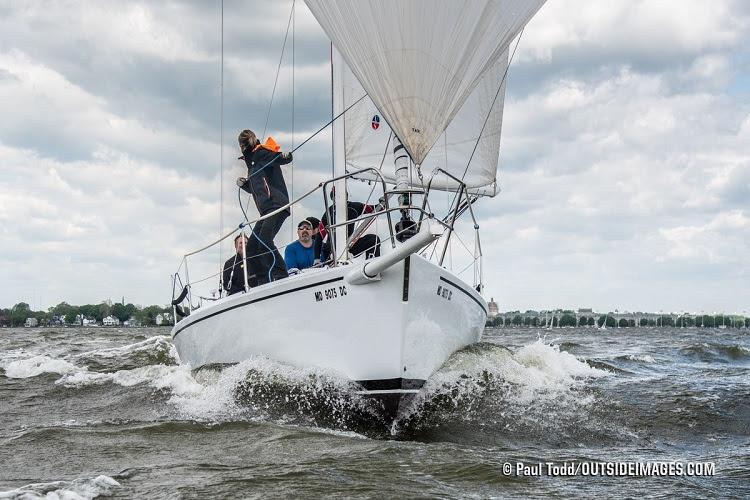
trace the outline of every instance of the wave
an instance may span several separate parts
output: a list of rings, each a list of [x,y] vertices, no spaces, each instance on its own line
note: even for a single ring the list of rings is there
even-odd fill
[[[607,376],[611,374],[592,367],[556,347],[537,341],[518,350],[515,354],[502,347],[492,344],[476,344],[454,354],[436,374],[429,379],[407,413],[394,428],[382,420],[380,402],[357,395],[360,386],[338,373],[318,368],[299,368],[279,363],[265,357],[255,357],[227,368],[213,367],[197,371],[193,375],[202,388],[172,396],[169,401],[183,418],[221,421],[234,418],[275,421],[281,423],[356,432],[372,437],[387,437],[404,429],[429,427],[446,416],[459,414],[464,417],[474,409],[493,404],[498,391],[504,392],[504,403],[519,415],[530,405],[554,405],[563,397],[586,380]],[[590,397],[582,394],[572,395],[571,405],[586,404]]]
[[[100,349],[75,355],[75,359],[85,365],[89,370],[98,371],[124,370],[153,365],[178,365],[178,356],[169,336],[154,336],[135,343],[119,347]]]
[[[513,352],[495,344],[481,343],[470,346],[454,354],[436,374],[430,378],[415,399],[410,411],[397,423],[398,433],[405,438],[420,438],[443,432],[450,434],[474,427],[481,427],[481,431],[465,432],[466,436],[478,436],[488,432],[496,434],[498,439],[512,440],[530,436],[544,435],[553,440],[576,438],[593,432],[611,434],[605,423],[592,420],[596,398],[586,387],[592,379],[611,376],[610,372],[593,367],[554,346],[538,340]]]
[[[629,354],[627,355],[623,355],[613,358],[618,361],[633,362],[652,364],[657,362],[651,355],[635,355]]]
[[[581,344],[574,342],[566,341],[559,343],[559,349],[562,351],[568,351],[573,350],[576,348],[581,347]]]
[[[356,391],[362,389],[359,385],[335,371],[310,368],[299,368],[274,362],[266,358],[255,358],[244,363],[245,375],[235,389],[235,398],[238,403],[251,409],[255,415],[292,424],[368,433],[369,435],[386,434],[390,431],[382,419],[381,407],[378,401],[360,396]]]
[[[593,368],[604,371],[616,374],[622,374],[629,375],[634,373],[630,371],[619,367],[618,367],[613,364],[602,361],[589,359],[585,362]]]
[[[157,336],[135,343],[120,347],[95,350],[74,355],[67,359],[56,358],[48,355],[36,355],[25,358],[23,352],[10,353],[0,365],[8,378],[28,378],[46,374],[64,375],[57,383],[74,385],[79,382],[92,382],[99,383],[110,379],[122,385],[133,385],[150,377],[138,375],[160,366],[176,366],[178,358],[174,347],[167,336]],[[132,377],[127,374],[134,373]]]
[[[745,363],[750,361],[750,349],[741,345],[731,344],[707,343],[702,343],[691,345],[680,349],[680,354],[686,357],[705,362],[722,362],[726,363],[741,362]]]
[[[200,391],[202,386],[194,380],[188,368],[183,366],[151,365],[127,370],[119,370],[111,373],[91,372],[84,368],[65,374],[54,383],[67,387],[82,387],[112,383],[125,387],[129,387],[146,383],[157,389],[169,389],[172,394],[190,394]]]
[[[78,371],[78,367],[67,361],[50,357],[45,355],[38,355],[30,358],[13,360],[4,365],[5,376],[9,378],[24,378],[35,377],[44,374],[49,373],[62,375]]]
[[[59,481],[44,483],[34,483],[12,490],[0,492],[0,499],[56,499],[77,500],[92,499],[102,495],[108,495],[121,484],[110,476],[100,475],[93,478],[81,478],[70,481]]]
[[[486,422],[495,429],[536,432],[542,429],[570,428],[574,421],[587,422],[594,396],[587,388],[588,381],[612,375],[612,371],[591,365],[540,339],[513,352],[492,343],[475,344],[455,353],[426,383],[394,428],[382,420],[381,402],[356,394],[362,388],[344,376],[331,370],[293,367],[259,356],[228,367],[211,367],[192,372],[185,365],[176,365],[177,358],[167,336],[158,336],[122,347],[97,350],[75,355],[70,361],[43,356],[14,361],[6,366],[6,376],[32,377],[42,373],[59,373],[56,385],[74,389],[111,384],[127,387],[145,385],[164,392],[169,409],[177,419],[215,423],[237,420],[266,421],[359,433],[372,437],[390,437],[393,431],[406,438],[438,428],[448,422]]]

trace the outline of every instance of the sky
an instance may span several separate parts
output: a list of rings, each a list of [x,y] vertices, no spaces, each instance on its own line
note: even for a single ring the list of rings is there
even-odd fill
[[[295,2],[293,29],[280,55],[293,3],[225,0],[223,23],[223,88],[221,1],[0,2],[0,308],[24,301],[41,310],[64,300],[73,304],[124,300],[138,304],[167,304],[171,297],[171,278],[185,253],[212,241],[242,221],[234,180],[243,173],[235,138],[243,128],[266,129],[286,150],[298,145],[331,118],[329,42],[303,2]],[[741,1],[637,0],[608,1],[549,0],[525,29],[509,71],[498,175],[501,193],[476,204],[481,229],[486,299],[494,298],[501,310],[591,307],[599,311],[750,311],[750,3]],[[330,130],[324,130],[295,154],[294,166],[284,174],[296,196],[313,187],[330,173]],[[212,275],[230,251],[229,245],[190,262],[191,279]],[[323,213],[322,199],[306,200],[292,219]],[[291,241],[292,222],[280,230],[277,245]],[[451,252],[460,264],[460,247]],[[471,270],[461,276],[471,282]]]

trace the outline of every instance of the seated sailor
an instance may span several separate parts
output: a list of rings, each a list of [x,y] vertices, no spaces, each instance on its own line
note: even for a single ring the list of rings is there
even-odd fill
[[[328,213],[323,214],[319,227],[320,237],[315,239],[315,256],[322,262],[329,261],[331,248],[330,241],[330,236],[326,229],[329,219],[332,225],[336,223],[335,205],[328,208]],[[378,236],[374,234],[362,234],[356,240],[350,243],[349,252],[355,257],[365,252],[366,259],[380,256],[380,240]],[[353,220],[363,215],[380,209],[380,207],[357,202],[347,201],[347,221]],[[354,232],[354,222],[347,225],[347,238],[351,238]],[[332,189],[331,197],[333,198],[334,192]]]
[[[235,255],[231,257],[225,262],[222,276],[224,289],[231,295],[245,290],[245,282],[244,271],[247,267],[249,287],[257,285],[257,278],[251,270],[249,256],[245,253],[246,257],[243,264],[243,244],[247,252],[247,237],[240,234],[234,239]],[[246,268],[245,264],[248,264]]]
[[[298,239],[286,246],[284,258],[287,269],[291,270],[295,268],[300,270],[312,267],[314,262],[314,248],[312,236],[313,234],[313,225],[309,220],[304,219],[298,223],[297,231]]]

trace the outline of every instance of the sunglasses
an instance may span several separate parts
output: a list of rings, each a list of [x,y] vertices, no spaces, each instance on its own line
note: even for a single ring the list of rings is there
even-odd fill
[[[312,230],[312,227],[308,225],[304,225],[299,227],[298,226],[298,230],[302,230],[306,229],[308,230]]]

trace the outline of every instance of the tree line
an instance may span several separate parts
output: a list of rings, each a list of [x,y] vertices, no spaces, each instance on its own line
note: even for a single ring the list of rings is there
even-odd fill
[[[493,318],[488,318],[486,326],[491,327],[518,326],[543,327],[547,326],[556,327],[595,326],[600,327],[606,323],[606,327],[633,327],[637,326],[644,327],[670,327],[741,328],[745,327],[750,328],[750,318],[740,316],[718,315],[703,315],[693,316],[683,315],[676,317],[669,315],[643,317],[639,318],[617,318],[613,315],[587,316],[583,315],[578,317],[573,313],[565,313],[547,317],[541,316],[529,316],[518,313],[513,315],[499,315]]]
[[[36,318],[40,325],[51,324],[56,317],[65,324],[74,325],[78,316],[94,319],[99,325],[105,317],[112,316],[118,319],[121,323],[127,320],[133,319],[143,326],[151,326],[156,324],[156,316],[163,313],[172,313],[172,308],[155,305],[143,307],[129,303],[128,304],[103,302],[98,304],[71,305],[66,302],[62,302],[46,310],[32,311],[28,303],[20,302],[12,307],[0,309],[0,326],[9,326],[13,327],[24,326],[26,319],[31,317]]]

